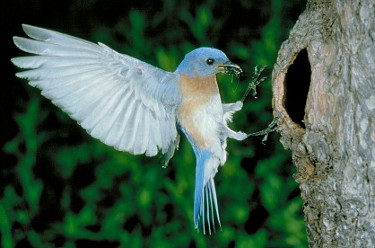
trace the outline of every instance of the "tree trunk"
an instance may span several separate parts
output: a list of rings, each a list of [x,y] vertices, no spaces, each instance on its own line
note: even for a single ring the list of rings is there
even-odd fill
[[[307,3],[307,9],[302,13],[290,34],[289,39],[282,44],[273,72],[274,114],[278,118],[278,130],[281,135],[282,145],[293,152],[293,160],[297,168],[295,179],[299,183],[304,204],[305,219],[310,247],[375,247],[375,0],[312,0]]]

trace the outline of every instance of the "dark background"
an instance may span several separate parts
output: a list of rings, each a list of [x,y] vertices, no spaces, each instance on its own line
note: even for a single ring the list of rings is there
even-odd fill
[[[255,66],[267,66],[263,74],[269,78],[258,88],[258,100],[249,96],[242,111],[235,116],[232,128],[250,133],[265,128],[272,119],[271,97],[271,73],[278,49],[305,6],[305,1],[289,0],[248,1],[244,0],[220,1],[106,1],[102,0],[80,1],[1,1],[2,53],[1,59],[2,85],[0,100],[1,129],[0,144],[0,237],[1,247],[199,247],[306,247],[307,243],[300,196],[297,186],[292,177],[293,171],[290,155],[279,143],[277,134],[271,134],[265,146],[261,144],[261,138],[250,138],[242,142],[230,141],[228,145],[228,161],[215,178],[223,229],[210,236],[204,236],[193,228],[193,199],[195,162],[192,150],[186,139],[182,138],[180,147],[167,168],[162,168],[161,157],[149,158],[116,151],[92,138],[64,113],[40,96],[38,91],[13,75],[19,70],[10,63],[10,58],[24,54],[12,44],[12,35],[24,36],[21,27],[22,23],[48,28],[96,42],[100,41],[120,52],[128,54],[170,71],[174,70],[186,52],[200,46],[212,46],[223,50],[232,61],[240,65],[247,75],[239,79],[226,75],[218,76],[223,102],[231,102],[241,99],[249,83]]]

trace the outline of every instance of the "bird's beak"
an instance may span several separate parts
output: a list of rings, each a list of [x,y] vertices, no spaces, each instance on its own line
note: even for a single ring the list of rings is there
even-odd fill
[[[235,75],[239,75],[243,73],[243,70],[238,65],[233,63],[229,61],[223,64],[217,66],[217,69],[222,72],[227,73],[234,73]]]

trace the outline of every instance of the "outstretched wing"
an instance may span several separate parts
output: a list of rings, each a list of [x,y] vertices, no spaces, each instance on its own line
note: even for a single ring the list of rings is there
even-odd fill
[[[14,42],[20,50],[37,55],[13,58],[11,61],[20,68],[31,69],[15,74],[21,78],[28,79],[30,85],[37,87],[42,90],[42,94],[66,112],[94,137],[119,150],[137,154],[145,153],[149,156],[156,155],[160,148],[164,153],[177,137],[175,110],[181,99],[178,87],[178,75],[158,68],[126,55],[120,54],[101,43],[97,44],[57,32],[28,25],[22,25],[25,32],[30,38],[14,37]]]

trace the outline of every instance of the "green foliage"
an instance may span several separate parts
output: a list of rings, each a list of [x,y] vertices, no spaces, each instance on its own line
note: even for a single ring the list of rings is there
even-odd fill
[[[23,110],[14,114],[20,132],[4,146],[4,151],[14,156],[17,162],[9,169],[15,180],[4,185],[0,201],[0,217],[1,247],[22,247],[190,247],[307,247],[302,211],[302,201],[299,197],[297,185],[292,178],[292,168],[290,156],[280,145],[276,134],[271,134],[266,146],[261,145],[261,138],[252,138],[242,142],[228,141],[228,159],[215,178],[223,229],[210,236],[205,236],[195,230],[193,220],[193,202],[195,163],[193,152],[186,139],[182,137],[180,147],[167,168],[162,168],[162,158],[147,158],[116,151],[91,138],[63,113],[39,96],[38,91],[28,89],[30,100]],[[119,51],[141,59],[167,70],[173,71],[185,53],[198,46],[213,46],[221,49],[249,75],[255,66],[267,66],[265,73],[267,80],[259,86],[258,100],[248,96],[242,111],[236,115],[232,124],[234,129],[250,133],[264,128],[272,121],[271,100],[272,96],[270,74],[281,42],[286,36],[291,21],[282,15],[286,9],[282,0],[273,0],[260,6],[244,0],[234,1],[232,5],[208,0],[196,6],[188,2],[164,1],[158,12],[142,8],[128,9],[113,27],[105,23],[93,23],[90,40],[100,41]],[[239,79],[229,75],[218,75],[223,102],[232,102],[240,99],[246,91],[250,79]],[[257,29],[250,25],[252,18],[236,22],[238,26],[229,30],[227,24],[239,8],[259,14],[264,21]],[[243,39],[242,35],[231,37],[235,33],[247,34],[255,32],[256,39]]]

